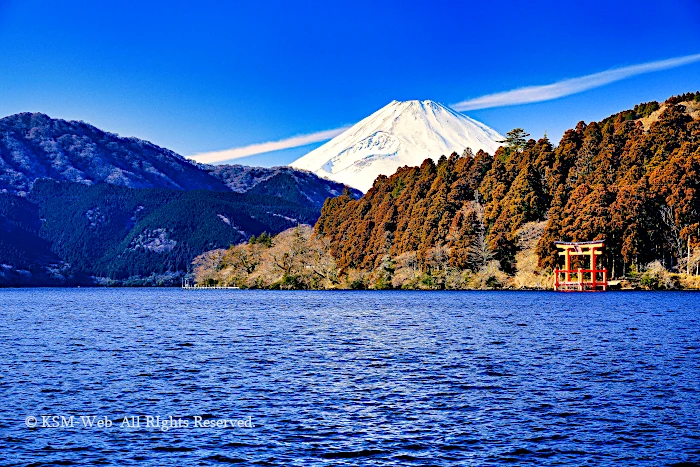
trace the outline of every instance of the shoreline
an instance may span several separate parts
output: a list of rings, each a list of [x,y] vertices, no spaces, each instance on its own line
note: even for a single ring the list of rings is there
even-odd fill
[[[515,292],[573,294],[587,294],[639,292],[700,292],[700,289],[694,288],[659,289],[629,288],[588,291],[556,291],[552,289],[518,288],[478,289],[352,289],[344,288],[322,289],[280,289],[258,288],[212,287],[201,287],[183,288],[179,286],[103,286],[99,285],[89,286],[55,286],[40,285],[36,286],[0,286],[0,290],[19,290],[58,289],[85,289],[92,290],[97,289],[114,290],[118,289],[181,290],[185,291],[194,290],[225,290],[241,292],[257,291],[272,292],[372,292],[380,293],[395,292],[404,292],[408,293],[417,292],[435,293],[444,292],[493,292],[504,293]]]

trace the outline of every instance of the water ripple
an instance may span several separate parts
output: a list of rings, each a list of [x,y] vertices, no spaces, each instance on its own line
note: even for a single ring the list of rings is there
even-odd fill
[[[497,293],[188,291],[148,289],[0,289],[0,417],[0,465],[223,465],[230,464],[280,466],[346,465],[379,466],[414,465],[697,465],[700,460],[700,333],[698,327],[700,295],[693,293],[613,293],[597,294]],[[119,427],[126,415],[209,421],[252,418],[253,428]],[[111,428],[28,428],[25,417],[96,415],[112,422]]]

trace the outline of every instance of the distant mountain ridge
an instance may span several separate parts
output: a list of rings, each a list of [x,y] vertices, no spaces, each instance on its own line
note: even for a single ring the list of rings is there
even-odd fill
[[[286,167],[264,168],[235,165],[215,166],[199,164],[149,142],[108,133],[84,122],[53,119],[40,113],[23,113],[0,119],[0,286],[39,285],[90,285],[95,281],[113,284],[174,284],[189,268],[193,258],[205,251],[243,242],[264,232],[274,234],[298,224],[314,224],[325,200],[345,192],[344,184],[320,178],[312,173]],[[362,195],[358,190],[348,190],[355,199]]]
[[[316,206],[321,207],[327,198],[341,195],[347,187],[353,197],[358,198],[363,195],[360,191],[346,186],[341,183],[321,178],[309,171],[283,166],[268,168],[239,165],[200,165],[212,175],[223,182],[232,191],[242,193],[247,192],[265,195],[278,196],[300,203],[310,202]]]
[[[441,104],[428,100],[411,100],[403,102],[394,101],[364,119],[332,140],[290,164],[292,167],[311,171],[320,176],[341,182],[364,191],[368,190],[379,175],[391,176],[401,166],[417,166],[427,157],[436,161],[442,155],[448,156],[454,152],[461,153],[468,147],[475,153],[481,150],[494,154],[504,138],[494,130]]]
[[[268,182],[281,174],[288,178],[286,186],[289,191],[282,195],[300,200],[305,199],[320,207],[326,198],[341,194],[344,188],[342,184],[321,178],[310,173],[283,167],[274,168],[248,167],[236,165],[209,166],[189,160],[174,152],[138,138],[120,136],[104,131],[84,122],[55,119],[40,113],[21,113],[0,119],[0,192],[25,195],[30,191],[35,180],[44,178],[90,185],[101,182],[129,188],[158,188],[182,190],[199,190],[244,192],[255,187],[258,194],[267,194],[265,188]],[[279,195],[279,183],[272,181],[272,190]]]
[[[110,184],[134,188],[153,188],[226,190],[225,185],[212,177],[203,169],[193,164],[174,152],[136,138],[126,138],[106,132],[84,122],[55,119],[40,113],[21,113],[0,119],[0,190],[16,193],[29,192],[34,181],[41,178],[90,184],[102,181]]]

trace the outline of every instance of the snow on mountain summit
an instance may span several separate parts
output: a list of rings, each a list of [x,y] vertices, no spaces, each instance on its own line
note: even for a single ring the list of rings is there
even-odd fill
[[[425,158],[430,157],[436,160],[442,155],[449,155],[453,152],[461,153],[467,146],[475,152],[481,149],[492,154],[501,145],[497,142],[505,138],[487,126],[438,103],[428,100],[411,100],[407,101],[393,101],[328,142],[292,163],[292,167],[311,171],[319,175],[365,191],[369,189],[378,175],[392,175],[399,167],[420,165]]]

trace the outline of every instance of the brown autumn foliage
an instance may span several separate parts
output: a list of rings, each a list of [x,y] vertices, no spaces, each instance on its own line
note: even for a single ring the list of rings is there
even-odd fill
[[[687,113],[686,106],[700,101],[700,92],[669,99],[663,106],[655,102],[640,105],[597,122],[579,124],[565,134],[556,148],[546,137],[536,141],[519,129],[510,132],[505,143],[493,157],[481,151],[474,156],[468,149],[463,155],[442,156],[436,163],[427,158],[420,167],[403,167],[390,177],[380,176],[365,196],[357,201],[345,196],[327,200],[315,228],[319,235],[329,239],[330,249],[341,275],[346,271],[388,271],[386,265],[409,256],[414,259],[413,276],[441,271],[435,265],[435,249],[441,249],[447,269],[477,273],[493,260],[498,261],[499,269],[511,275],[517,272],[517,255],[523,248],[520,237],[523,225],[547,221],[535,249],[542,270],[556,266],[555,240],[585,241],[606,238],[608,266],[614,276],[622,276],[632,265],[636,268],[658,261],[668,269],[683,265],[685,249],[700,246],[700,199],[698,192],[700,181],[700,121]],[[646,131],[641,120],[659,114]],[[390,280],[382,273],[382,284]]]
[[[551,271],[557,263],[555,240],[580,241],[606,239],[607,266],[612,277],[627,276],[628,281],[647,288],[700,287],[694,275],[700,273],[700,92],[673,97],[661,104],[652,101],[597,122],[581,123],[566,133],[555,148],[546,137],[535,142],[521,129],[512,130],[494,156],[466,149],[462,155],[442,156],[436,163],[427,158],[419,167],[403,167],[390,177],[380,176],[363,198],[355,200],[347,194],[327,200],[313,231],[306,225],[274,237],[207,253],[196,260],[197,283],[264,288],[406,288],[418,289],[513,288],[547,288],[551,283]],[[681,273],[673,282],[665,271],[674,269]]]

